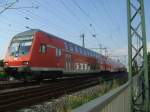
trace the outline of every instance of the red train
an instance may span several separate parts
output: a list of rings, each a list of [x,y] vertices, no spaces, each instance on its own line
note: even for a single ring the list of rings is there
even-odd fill
[[[118,62],[113,61],[113,60],[102,55],[80,46],[70,42],[62,39],[56,36],[47,33],[38,29],[33,29],[18,34],[13,37],[9,46],[7,54],[4,60],[4,63],[5,71],[9,74],[15,77],[34,77],[38,76],[43,77],[58,77],[62,75],[63,74],[71,74],[88,73],[102,71],[112,71],[110,72],[122,71],[125,67],[124,65]]]

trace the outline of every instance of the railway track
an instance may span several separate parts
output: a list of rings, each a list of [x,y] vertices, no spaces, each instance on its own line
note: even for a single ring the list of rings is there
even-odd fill
[[[100,77],[98,76],[86,76],[82,77],[78,77],[72,78],[74,77],[60,79],[58,80],[48,80],[41,82],[43,83],[35,82],[29,82],[27,83],[19,81],[11,82],[6,82],[8,81],[2,82],[0,84],[3,85],[2,90],[0,90],[0,112],[10,111],[11,109],[11,112],[21,108],[25,107],[45,101],[52,98],[56,98],[61,96],[65,94],[68,94],[72,92],[78,91],[85,88],[95,85],[100,83]],[[105,76],[103,80],[109,81],[113,79],[113,78],[108,75],[106,78]],[[114,77],[116,78],[122,77],[125,73],[117,73],[119,74]],[[112,75],[111,73],[110,75]]]
[[[0,81],[0,92],[1,90],[10,89],[23,87],[26,87],[36,85],[42,84],[43,82],[43,84],[55,82],[59,81],[61,81],[57,79],[55,80],[44,80],[40,82],[38,81],[28,81],[28,82],[13,80],[15,81]]]
[[[84,88],[86,88],[90,86],[95,85],[99,83],[99,78],[97,77],[81,77],[79,78],[73,78],[61,80],[58,84],[58,82],[54,82],[40,85],[37,85],[25,87],[16,88],[7,90],[2,90],[0,93],[0,111],[4,112],[6,111],[10,111],[11,109],[11,112],[16,110],[17,109],[28,106],[34,104],[44,101],[45,101],[51,98],[56,98],[64,94],[66,94],[80,90]]]
[[[28,82],[18,81],[0,81],[0,91],[6,89],[16,88],[21,87],[29,86],[37,84],[36,82],[30,82],[26,83]]]
[[[22,87],[26,87],[36,85],[49,83],[56,82],[60,82],[62,80],[62,81],[67,80],[75,77],[72,77],[74,76],[67,78],[66,76],[66,79],[60,79],[50,80],[51,79],[47,80],[44,80],[40,82],[36,81],[33,81],[27,82],[15,80],[11,81],[0,81],[0,91],[6,89],[18,88]],[[107,81],[111,80],[111,79],[116,77],[114,74],[116,73],[109,73],[105,72],[107,73],[103,72],[105,73],[99,73],[101,74],[101,78],[104,78],[102,79],[106,81],[109,80]],[[95,73],[95,76],[99,76],[99,74],[96,75]],[[81,76],[79,75],[78,75],[79,77]],[[91,76],[90,74],[89,76]]]

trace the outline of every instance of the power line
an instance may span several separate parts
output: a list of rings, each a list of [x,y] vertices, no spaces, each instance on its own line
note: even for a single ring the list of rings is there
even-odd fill
[[[90,17],[78,4],[73,0],[73,2],[82,12],[83,14],[84,12],[84,16],[85,15],[89,18],[91,19],[90,20],[94,22],[95,21],[91,18]],[[66,4],[61,0],[62,4],[68,9],[69,9],[69,12],[70,10],[72,14],[73,13],[76,18],[78,16],[71,10],[70,9]],[[97,37],[96,39],[96,34],[94,34],[90,31],[89,32],[92,36],[93,37],[97,40],[96,42],[98,42]],[[95,27],[94,29],[94,33],[95,33]],[[93,36],[95,35],[95,37]],[[82,23],[81,22],[81,24],[82,24]],[[98,44],[99,44],[100,43],[98,43]],[[83,43],[83,45],[84,45],[84,44]]]
[[[78,3],[74,0],[71,1],[80,9],[80,10],[83,14],[93,22],[95,21],[90,17],[91,16],[87,13],[85,13],[87,12],[83,10]]]
[[[26,9],[33,8],[38,9],[40,7],[36,6],[37,7],[31,6],[26,6],[22,7],[12,7],[8,9],[25,9],[28,8]]]
[[[76,18],[80,23],[82,25],[85,27],[85,26],[78,17],[72,10],[71,8],[67,6],[63,0],[59,0],[62,5],[66,8],[68,12]]]
[[[92,36],[96,34],[94,34],[92,33],[87,26],[83,25],[85,24],[83,23],[82,22],[80,19],[72,9],[62,0],[59,0],[59,1],[66,9],[72,16],[73,14],[73,17],[77,19],[78,22],[88,30],[89,30],[89,32]],[[45,9],[46,7],[48,11],[48,6],[47,8],[45,4]],[[47,4],[48,4],[47,0],[46,3]],[[39,1],[38,2],[39,4]],[[54,8],[53,7],[53,9],[54,9]],[[86,12],[85,11],[85,13],[86,13]],[[55,13],[55,15],[56,15],[56,14]],[[68,17],[67,16],[67,18],[68,18]],[[95,36],[95,38],[96,38],[96,37]]]
[[[81,8],[79,4],[74,0],[72,0],[72,1],[77,8],[78,6],[78,8],[89,20],[93,23],[95,24],[93,25],[97,25],[93,19],[94,18],[90,18],[92,17],[87,13],[86,12],[83,8]],[[98,27],[98,28],[102,29],[99,27]]]
[[[66,10],[67,8],[69,12],[75,16],[73,17],[76,17],[78,19],[77,15],[71,10],[72,9],[68,7],[63,1],[64,0],[60,0],[60,1],[64,6],[65,8],[66,6]],[[89,32],[92,36],[93,37],[98,41],[96,41],[98,44],[99,46],[99,43],[97,37],[96,39],[95,29],[94,27],[94,35],[90,30]],[[88,18],[89,16],[86,12],[82,12],[85,13]],[[81,11],[81,8],[77,3],[79,9],[79,6]],[[91,17],[91,21],[95,22],[94,21],[94,19],[93,21]],[[85,41],[82,40],[83,43]],[[84,45],[82,42],[83,47]],[[80,23],[82,24],[81,21]],[[82,11],[84,11],[83,9]],[[91,25],[90,23],[89,25]],[[86,27],[86,26],[85,25],[85,27]],[[87,29],[88,29],[88,28],[87,27]]]
[[[2,10],[0,11],[0,15],[1,14],[5,11],[12,7],[13,5],[19,1],[20,0],[17,0],[11,3]]]
[[[60,16],[58,17],[60,17],[61,13],[58,14],[54,12],[56,10],[52,10],[48,9],[50,8],[48,4],[50,3],[45,0],[46,1],[43,1],[47,3],[45,4],[41,4],[44,2],[35,1],[33,2],[36,2],[41,5],[43,5],[43,10],[44,8],[46,12],[47,11],[48,14],[51,14],[56,17]],[[62,19],[63,19],[63,22],[65,21],[66,23],[66,19],[64,19],[63,18],[59,19],[62,21]],[[53,8],[51,9],[56,9],[54,8]],[[58,19],[60,18],[57,18],[57,20]]]
[[[102,27],[97,24],[99,23],[96,23],[94,19],[80,6],[76,1],[77,0],[72,0],[72,1],[76,7],[78,7],[81,12],[93,23],[95,27],[98,27],[96,28],[101,30],[101,32],[104,32],[103,31]],[[101,34],[102,34],[103,33],[101,33]],[[104,34],[103,35],[104,37]]]
[[[69,21],[65,21],[69,18],[68,17],[64,19],[65,18],[62,18],[60,19],[61,16],[59,16],[63,14],[64,13],[59,13],[59,14],[55,12],[57,10],[53,10],[56,8],[52,8],[52,6],[48,7],[49,5],[48,6],[49,2],[45,1],[46,3],[47,4],[42,4],[43,2],[42,3],[38,1],[34,1],[41,5],[43,5],[43,9],[44,7],[48,13],[48,14],[52,14],[53,16],[58,17],[56,18],[60,20],[64,22],[63,23],[65,22],[66,24],[64,25],[69,25],[68,22]],[[64,29],[66,28],[61,28],[61,30]],[[49,8],[51,7],[51,11]],[[69,22],[71,20],[70,18]],[[73,22],[70,23],[73,24]],[[58,12],[59,11],[57,11],[57,12]],[[47,17],[47,19],[48,19],[48,18]],[[57,26],[58,26],[58,25],[57,24]],[[60,25],[59,24],[59,26],[60,26]],[[70,35],[70,34],[69,33],[69,35]],[[71,37],[72,37],[72,36],[71,35]]]
[[[113,20],[115,18],[114,16],[112,20],[111,18],[112,18],[111,13],[109,13],[109,12],[105,6],[104,2],[102,1],[104,0],[98,0],[99,3],[105,12],[108,20],[109,20],[111,25],[114,26],[116,26]],[[114,44],[119,46],[118,43],[115,42],[113,36],[112,38],[112,33],[110,37],[114,42],[116,43]],[[119,30],[118,27],[116,31],[119,35],[120,34],[118,30]],[[115,23],[119,26],[120,26],[118,22]],[[110,27],[111,29],[113,28],[111,27]],[[115,36],[118,37],[118,35]],[[95,4],[95,6],[96,6],[96,5]]]
[[[63,33],[64,31],[63,29],[66,29],[62,27],[61,26],[49,21],[49,19],[42,16],[36,15],[38,14],[33,13],[30,11],[28,11],[28,13],[31,13],[29,14],[28,15],[27,12],[19,11],[22,13],[20,14],[25,14],[27,15],[24,15],[28,18],[30,18],[29,20],[30,22],[30,19],[33,19],[33,22],[35,22],[42,25],[42,27],[48,27],[46,28],[52,27],[53,24],[53,28],[54,26],[56,31],[59,30],[60,32],[60,29]],[[48,21],[51,23],[46,23],[42,21],[44,20],[44,21]],[[66,31],[64,32],[68,33],[70,32],[66,32]],[[28,25],[27,27],[29,27]],[[66,34],[68,35],[70,34]]]
[[[59,19],[59,20],[64,22],[62,23],[67,23],[64,25],[69,25],[71,23],[73,25],[74,25],[73,22],[71,22],[68,24],[67,18],[68,20],[69,16],[66,18],[67,17],[63,18],[59,18],[62,17],[63,17],[63,13],[64,12],[60,12],[62,9],[58,11],[58,9],[56,12],[56,8],[52,8],[54,7],[47,5],[50,4],[49,2],[45,0],[46,4],[43,4],[42,4],[44,2],[40,3],[42,2],[37,1],[35,1],[41,5],[41,3],[43,6],[43,8],[45,8],[49,15],[50,14],[51,14],[55,16],[56,17],[58,17],[55,19]],[[69,21],[72,20],[72,19],[73,18],[69,19]],[[62,16],[60,16],[61,14]],[[61,4],[62,4],[62,3],[61,2]],[[51,8],[51,9],[50,10],[50,8]],[[70,12],[69,11],[69,13],[70,13]],[[75,18],[76,18],[76,17],[75,16]]]
[[[87,26],[83,25],[85,24],[83,23],[82,22],[79,18],[72,10],[69,6],[67,6],[63,0],[59,0],[61,4],[65,7],[67,11],[77,19],[80,24],[84,26],[84,28],[86,28],[91,35],[92,33]]]
[[[99,28],[99,24],[98,26],[93,19],[94,18],[90,18],[92,17],[87,13],[86,12],[83,8],[81,8],[79,4],[74,0],[72,2],[74,3],[76,7],[78,7],[81,12],[93,23],[95,24],[93,25],[96,25],[98,29],[101,29],[102,30],[100,26]],[[116,43],[112,37],[112,35],[108,37],[113,41],[110,42],[115,42],[112,44],[116,45],[118,45],[118,43]],[[105,37],[103,33],[101,33],[103,37]],[[116,44],[114,44],[114,43],[115,43]]]

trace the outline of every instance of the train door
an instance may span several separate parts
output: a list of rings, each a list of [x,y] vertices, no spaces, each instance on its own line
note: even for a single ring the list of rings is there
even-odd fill
[[[61,61],[62,57],[61,59],[62,53],[60,48],[56,48],[56,61],[57,67],[60,67],[61,65]]]
[[[71,66],[72,64],[71,57],[71,53],[66,53],[65,60],[65,67],[67,71],[69,71],[73,68]]]

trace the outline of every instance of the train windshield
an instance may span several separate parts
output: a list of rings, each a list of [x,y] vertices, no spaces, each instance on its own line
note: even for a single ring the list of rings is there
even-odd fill
[[[32,43],[32,38],[34,37],[30,36],[25,36],[21,37],[14,37],[9,48],[9,54],[12,56],[19,57],[17,56],[26,55],[28,53],[31,47]]]

